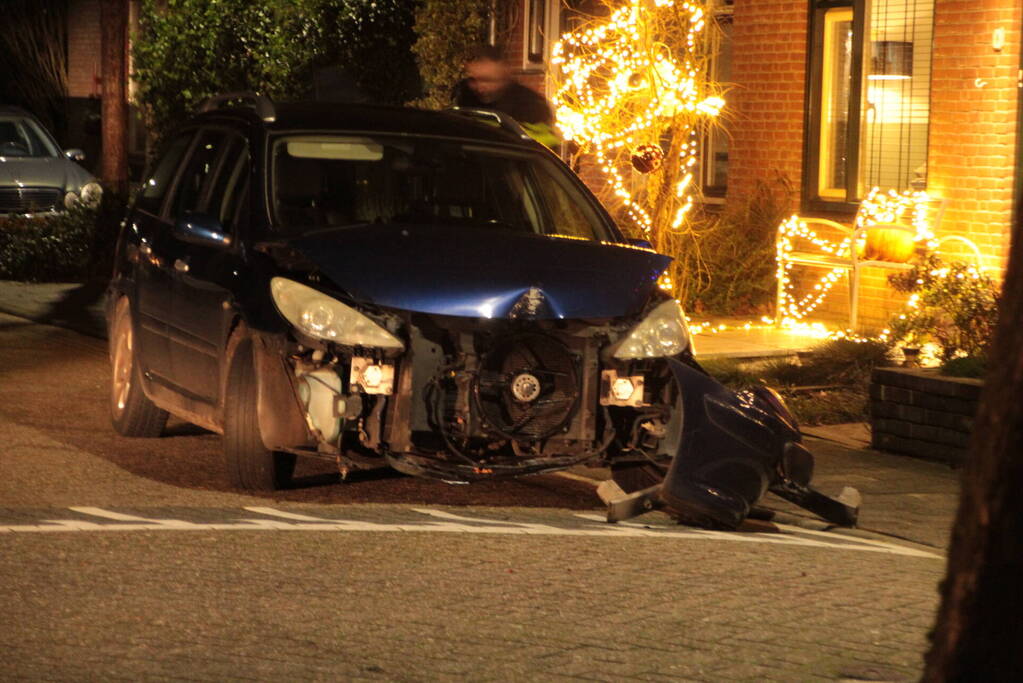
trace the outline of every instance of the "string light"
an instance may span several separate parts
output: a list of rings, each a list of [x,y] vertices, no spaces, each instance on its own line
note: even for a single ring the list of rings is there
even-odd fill
[[[553,97],[558,125],[566,139],[580,144],[592,156],[611,189],[611,194],[643,236],[651,237],[657,228],[678,231],[684,224],[694,204],[694,175],[698,157],[698,128],[700,120],[718,116],[725,100],[708,90],[702,58],[701,34],[706,24],[705,1],[631,0],[610,13],[562,36],[553,48],[552,62],[559,67],[559,84]],[[654,197],[631,189],[627,178],[629,153],[641,145],[659,145],[669,127],[680,142],[665,156],[660,178],[673,180],[673,202],[666,213],[663,209],[664,196]],[[669,278],[662,278],[659,286],[669,290],[673,286]],[[664,220],[665,225],[655,226],[655,220]]]
[[[795,214],[781,224],[776,245],[776,277],[780,292],[778,316],[781,327],[792,327],[798,325],[823,302],[834,285],[850,267],[837,266],[828,270],[798,302],[792,292],[791,257],[797,239],[815,246],[823,257],[849,257],[853,248],[863,252],[865,230],[868,226],[898,223],[903,215],[910,215],[915,242],[920,249],[933,250],[938,244],[930,225],[929,210],[932,200],[924,191],[897,192],[892,189],[884,192],[875,186],[861,202],[854,224],[857,234],[861,236],[854,245],[850,236],[836,243],[820,236]]]

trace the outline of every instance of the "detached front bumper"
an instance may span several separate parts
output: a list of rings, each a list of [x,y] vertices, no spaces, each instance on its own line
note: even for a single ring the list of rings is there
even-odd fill
[[[749,391],[733,392],[705,374],[676,360],[668,360],[682,397],[684,414],[681,444],[662,483],[609,502],[608,522],[620,521],[655,508],[662,508],[685,523],[703,527],[735,529],[740,525],[763,495],[768,490],[836,524],[854,527],[858,512],[858,493],[842,500],[831,498],[811,488],[813,457],[803,445],[796,422],[782,402],[771,390],[759,387]]]

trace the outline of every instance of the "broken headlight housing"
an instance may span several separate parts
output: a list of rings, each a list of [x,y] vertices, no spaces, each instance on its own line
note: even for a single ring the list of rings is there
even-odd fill
[[[690,332],[681,307],[673,298],[661,303],[651,310],[644,319],[612,348],[612,357],[621,360],[625,360],[674,356],[686,350],[691,344]]]
[[[403,350],[403,342],[364,314],[317,290],[286,278],[274,277],[271,281],[271,293],[278,311],[297,329],[310,337],[334,342],[343,345]]]

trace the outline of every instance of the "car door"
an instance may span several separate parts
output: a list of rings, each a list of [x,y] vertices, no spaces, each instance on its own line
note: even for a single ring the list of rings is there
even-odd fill
[[[212,130],[202,136],[198,149],[215,155],[197,154],[185,172],[175,211],[178,228],[174,235],[187,244],[175,270],[175,335],[172,346],[174,372],[181,387],[194,397],[215,406],[219,391],[219,361],[228,330],[232,296],[241,268],[236,241],[239,224],[247,221],[247,196],[250,171],[248,148],[245,138],[236,132]]]
[[[173,262],[168,256],[173,242],[172,227],[165,214],[168,197],[196,136],[195,129],[178,134],[170,140],[151,174],[144,182],[135,202],[127,245],[128,256],[134,265],[133,288],[130,292],[135,333],[135,353],[143,373],[150,378],[165,384],[172,383],[171,354],[169,328],[172,319],[173,275]]]

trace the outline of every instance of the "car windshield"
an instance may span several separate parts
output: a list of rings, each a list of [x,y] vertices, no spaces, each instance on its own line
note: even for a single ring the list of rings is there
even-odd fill
[[[59,156],[57,150],[50,141],[48,137],[33,120],[20,116],[0,115],[0,156],[7,157],[54,157]]]
[[[398,223],[407,225],[430,224],[459,225],[469,229],[497,229],[590,240],[614,240],[592,203],[556,163],[537,154],[445,140],[381,136],[292,135],[276,139],[273,148],[273,207],[277,231],[292,237],[353,225]]]

